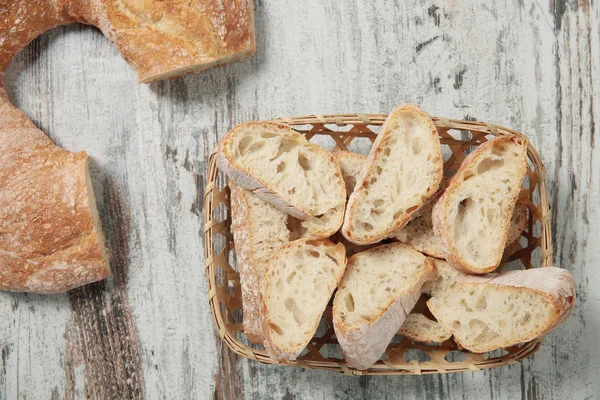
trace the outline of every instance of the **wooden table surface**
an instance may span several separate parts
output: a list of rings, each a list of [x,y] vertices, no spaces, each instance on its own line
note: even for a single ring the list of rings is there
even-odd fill
[[[142,86],[120,55],[96,29],[83,26],[60,27],[37,39],[13,61],[4,78],[10,96],[56,143],[72,151],[85,149],[91,157],[93,181],[112,256],[112,277],[106,281],[56,296],[0,292],[0,399],[124,398],[331,399],[381,398],[458,399],[504,398],[591,399],[600,398],[600,147],[597,143],[600,120],[600,7],[597,0],[434,1],[430,0],[386,1],[256,1],[257,53],[246,61],[171,81]],[[483,120],[526,132],[547,166],[552,209],[555,264],[573,272],[579,293],[572,317],[548,337],[536,355],[520,364],[479,372],[409,377],[356,377],[284,367],[261,365],[233,355],[217,338],[208,306],[203,257],[203,194],[207,160],[218,139],[237,123],[249,120],[316,113],[385,112],[406,101],[418,103],[431,114],[453,118]]]

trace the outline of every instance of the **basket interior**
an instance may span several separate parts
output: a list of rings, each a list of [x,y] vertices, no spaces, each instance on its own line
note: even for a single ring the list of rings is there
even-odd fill
[[[334,334],[330,301],[316,334],[299,358],[289,364],[309,368],[334,370],[347,374],[420,374],[475,370],[514,363],[534,353],[541,343],[541,339],[504,349],[482,354],[476,354],[463,350],[451,339],[439,345],[424,345],[396,335],[380,360],[368,370],[360,371],[347,367]],[[236,268],[233,236],[230,230],[229,192],[224,175],[217,171],[214,152],[210,161],[205,196],[205,225],[204,236],[206,269],[211,309],[220,336],[235,353],[265,363],[274,363],[260,346],[251,344],[244,334],[240,280]],[[534,148],[529,143],[527,171],[518,200],[528,207],[528,223],[519,240],[506,248],[499,270],[544,267],[551,265],[552,247],[550,236],[549,210],[544,168]],[[386,115],[349,114],[284,118],[276,121],[287,124],[310,140],[332,151],[347,150],[367,154]],[[434,118],[442,144],[445,175],[450,176],[455,173],[467,154],[493,136],[520,133],[504,128],[481,122],[451,120],[444,118]],[[423,309],[427,298],[424,294],[415,307]]]

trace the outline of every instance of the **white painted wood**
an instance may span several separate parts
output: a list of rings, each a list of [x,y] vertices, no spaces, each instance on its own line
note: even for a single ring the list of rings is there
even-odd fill
[[[147,398],[271,398],[275,399],[436,398],[597,398],[600,393],[600,353],[596,350],[600,337],[600,249],[596,244],[600,237],[600,151],[597,143],[600,120],[600,7],[597,2],[548,0],[511,2],[412,0],[411,1],[256,1],[257,54],[246,61],[175,80],[146,86],[137,84],[135,75],[111,45],[93,28],[74,26],[55,29],[32,43],[10,66],[4,78],[12,100],[60,145],[72,150],[86,149],[92,158],[93,178],[104,223],[114,238],[125,214],[129,221],[126,245],[118,253],[127,269],[126,299],[119,298],[114,277],[108,284],[102,315],[115,310],[114,302],[125,301],[131,310],[139,342],[144,391]],[[573,317],[547,337],[538,354],[523,363],[482,372],[420,377],[348,377],[322,372],[263,365],[228,355],[216,336],[207,302],[202,253],[202,209],[204,177],[207,160],[218,139],[236,124],[247,120],[331,112],[385,112],[406,100],[418,103],[433,115],[484,120],[526,132],[539,151],[547,167],[553,210],[555,264],[570,269],[577,280],[579,293]],[[0,399],[39,398],[102,397],[86,384],[86,373],[68,351],[75,323],[68,295],[44,296],[0,292]],[[115,204],[124,204],[123,214],[114,211]]]

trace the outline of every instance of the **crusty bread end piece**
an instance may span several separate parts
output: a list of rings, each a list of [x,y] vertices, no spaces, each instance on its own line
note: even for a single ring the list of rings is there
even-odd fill
[[[440,241],[446,259],[456,267],[470,273],[479,274],[493,271],[500,263],[507,239],[512,212],[520,190],[522,181],[526,171],[527,143],[523,137],[515,135],[497,137],[481,145],[465,159],[458,171],[451,179],[446,189],[434,207],[432,217],[435,234]]]
[[[452,335],[449,331],[445,330],[439,322],[432,320],[420,313],[410,313],[398,333],[414,341],[429,344],[442,343],[449,339]]]
[[[327,240],[313,240],[301,239],[283,245],[268,263],[263,279],[262,296],[264,313],[263,332],[265,349],[271,358],[283,362],[296,359],[315,333],[322,315],[334,291],[342,277],[346,264],[345,250],[342,244],[336,245]]]
[[[433,264],[428,258],[406,245],[399,243],[393,243],[373,248],[355,255],[349,259],[348,265],[333,302],[333,320],[336,336],[349,366],[359,369],[367,369],[381,357],[390,341],[400,328],[419,298],[423,284],[435,276]]]
[[[397,108],[390,113],[376,138],[356,186],[348,201],[342,232],[346,239],[357,244],[368,244],[380,241],[405,225],[426,200],[437,191],[443,175],[443,161],[438,133],[434,123],[428,115],[415,105],[408,104]]]
[[[244,332],[253,343],[263,343],[262,305],[260,294],[262,279],[268,261],[277,251],[281,246],[289,241],[290,233],[287,227],[287,215],[279,211],[250,192],[243,189],[229,181],[231,197],[232,230],[234,237],[235,248],[242,293]]]
[[[575,296],[575,283],[570,273],[563,269],[548,267],[488,274],[479,276],[468,276],[455,283],[453,290],[445,294],[432,297],[427,304],[431,312],[444,328],[453,334],[456,341],[468,350],[479,353],[507,347],[532,340],[549,332],[567,318],[573,308]]]

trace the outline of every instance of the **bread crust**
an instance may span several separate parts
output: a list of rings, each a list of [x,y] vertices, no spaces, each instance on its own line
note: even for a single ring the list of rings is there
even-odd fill
[[[232,231],[234,235],[234,239],[238,271],[240,275],[240,283],[242,291],[243,320],[244,332],[251,342],[259,344],[263,342],[262,333],[262,304],[260,296],[261,280],[264,271],[259,271],[259,266],[253,264],[254,259],[253,254],[254,250],[252,246],[253,240],[252,225],[248,197],[248,193],[230,181],[232,225]]]
[[[110,272],[104,234],[97,214],[94,193],[89,177],[87,156],[85,152],[71,153],[56,146],[20,111],[11,104],[0,82],[0,290],[52,293],[64,291],[106,278]],[[98,26],[138,74],[140,82],[150,82],[165,78],[172,78],[236,59],[241,59],[254,52],[253,2],[246,0],[233,0],[228,2],[202,1],[182,2],[178,1],[152,2],[97,0],[16,0],[3,3],[0,25],[0,78],[14,56],[40,34],[57,26],[77,22]],[[183,27],[174,30],[168,26]]]
[[[445,259],[455,267],[467,273],[474,274],[481,274],[490,272],[496,269],[500,262],[505,246],[501,246],[496,254],[496,264],[474,268],[465,259],[459,255],[448,234],[450,228],[446,222],[449,207],[448,202],[458,192],[458,188],[464,181],[465,172],[475,163],[480,159],[486,157],[488,149],[499,143],[513,141],[518,144],[522,145],[523,151],[521,166],[518,173],[521,177],[517,187],[510,195],[509,202],[510,206],[504,218],[506,222],[502,232],[503,243],[505,243],[508,235],[512,213],[519,194],[521,184],[526,171],[526,157],[527,143],[525,138],[515,135],[497,136],[481,145],[472,153],[467,156],[456,173],[450,179],[446,188],[433,208],[432,217],[434,232],[441,245],[441,249]]]
[[[265,271],[265,277],[281,255],[288,249],[304,245],[326,246],[332,249],[335,263],[344,267],[340,269],[335,277],[336,282],[328,296],[332,294],[342,278],[347,260],[343,244],[335,244],[327,240],[300,239],[295,241],[284,244],[274,256],[270,260]],[[278,346],[273,336],[273,332],[269,324],[273,322],[269,317],[267,306],[262,295],[264,293],[267,282],[263,279],[263,286],[261,292],[261,299],[264,312],[263,321],[263,336],[265,349],[271,358],[283,363],[297,358],[304,348],[297,349],[287,348],[282,348]],[[313,333],[305,339],[308,344],[318,326],[320,319],[317,319],[309,331]]]
[[[380,147],[381,143],[387,135],[389,128],[396,120],[396,114],[402,111],[408,110],[416,113],[427,120],[430,125],[430,133],[439,143],[439,138],[437,130],[429,115],[414,104],[405,104],[394,109],[388,116],[375,140],[354,190],[347,203],[345,216],[341,231],[345,238],[353,243],[363,245],[376,243],[388,237],[396,231],[404,226],[411,219],[413,214],[437,191],[443,177],[443,160],[441,150],[441,146],[437,146],[432,157],[439,165],[439,169],[440,173],[438,179],[424,195],[422,199],[414,211],[405,214],[403,218],[397,220],[380,234],[366,239],[357,237],[351,229],[351,221],[359,200],[358,196],[365,191],[366,178],[375,168],[374,164],[376,160],[380,158],[380,154],[383,150]]]
[[[427,257],[417,275],[412,289],[403,293],[378,312],[372,320],[357,327],[351,326],[343,321],[340,314],[337,294],[334,300],[333,309],[334,330],[348,366],[361,370],[367,369],[377,361],[384,352],[393,336],[397,332],[420,297],[423,284],[436,276],[434,263]],[[391,243],[367,250],[370,254],[385,251],[390,247],[402,247],[413,250],[410,246],[400,243]],[[353,258],[363,256],[365,252],[353,256],[348,260],[348,265],[352,264]]]
[[[574,306],[576,291],[575,281],[570,273],[566,270],[554,267],[545,267],[526,270],[508,271],[497,273],[491,273],[477,276],[471,275],[466,276],[455,284],[458,286],[481,285],[488,287],[497,287],[519,291],[531,291],[548,299],[552,305],[556,315],[549,325],[539,329],[523,342],[535,339],[548,333],[568,318]],[[478,353],[482,353],[494,350],[499,347],[505,348],[521,342],[513,340],[507,340],[499,346],[490,346],[483,343],[472,345],[462,342],[449,322],[445,320],[443,313],[435,307],[434,303],[429,300],[426,305],[443,327],[454,335],[456,341],[468,350]]]
[[[52,293],[59,292],[106,278],[110,273],[104,235],[96,210],[95,199],[89,176],[86,152],[72,153],[55,146],[26,116],[10,103],[4,87],[0,82],[0,290]],[[0,77],[15,55],[40,34],[57,26],[77,22],[96,25],[118,49],[138,75],[140,82],[146,83],[198,71],[227,61],[240,60],[254,52],[253,2],[249,0],[234,0],[226,2],[194,0],[190,2],[177,1],[153,2],[97,0],[15,0],[2,3],[0,24]]]
[[[235,136],[246,129],[257,128],[283,130],[288,134],[294,136],[298,136],[304,140],[303,136],[286,125],[272,122],[259,122],[254,121],[241,124],[235,127],[224,137],[219,141],[217,157],[217,167],[238,185],[242,188],[250,191],[279,210],[296,218],[302,220],[306,220],[314,217],[309,211],[300,208],[277,194],[275,190],[269,186],[269,183],[254,177],[242,167],[236,164],[233,160],[233,156],[228,150],[228,146]],[[336,169],[335,175],[340,182],[340,188],[344,193],[338,193],[339,197],[345,200],[345,193],[342,175],[335,157],[331,153],[317,145],[306,141],[306,146],[310,147],[312,151],[319,152],[329,158],[332,167]],[[342,221],[340,217],[340,226]],[[339,225],[335,230],[339,229]]]

